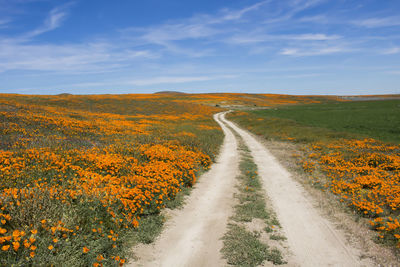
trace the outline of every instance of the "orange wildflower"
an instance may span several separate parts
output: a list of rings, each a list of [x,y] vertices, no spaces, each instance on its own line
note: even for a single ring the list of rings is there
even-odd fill
[[[20,243],[18,242],[12,242],[14,251],[18,251],[19,247],[20,247]]]
[[[31,244],[28,240],[24,240],[24,242],[23,243],[26,248],[29,248]]]

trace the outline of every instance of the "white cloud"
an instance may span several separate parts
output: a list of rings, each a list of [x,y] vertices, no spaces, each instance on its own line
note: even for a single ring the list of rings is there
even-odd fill
[[[121,42],[115,42],[115,40],[103,41],[99,41],[95,40],[89,43],[82,43],[84,42],[62,44],[40,43],[32,43],[35,37],[46,32],[51,31],[60,27],[67,16],[70,8],[74,3],[70,3],[54,8],[50,11],[41,26],[29,32],[10,38],[0,38],[0,72],[11,70],[27,70],[53,72],[74,73],[92,73],[107,72],[124,67],[129,66],[137,59],[154,59],[159,56],[147,49],[133,49]]]
[[[343,37],[339,35],[328,35],[320,33],[315,34],[315,33],[300,34],[296,35],[295,34],[289,35],[278,35],[280,34],[275,35],[265,34],[258,32],[252,33],[237,34],[231,37],[226,40],[228,43],[241,44],[261,43],[275,41],[286,41],[284,40],[293,41],[328,41],[337,40]]]
[[[294,48],[285,48],[281,50],[280,54],[290,56],[308,56],[327,55],[337,53],[345,52],[347,50],[341,47],[337,47],[333,46],[334,47],[326,47],[310,48],[306,49]]]
[[[268,0],[265,0],[267,1],[262,1],[250,6],[237,10],[229,10],[225,9],[224,12],[225,13],[221,20],[221,22],[223,21],[232,20],[236,20],[242,18],[245,14],[258,9],[263,5],[272,1]]]
[[[289,0],[288,3],[289,8],[285,18],[291,18],[295,15],[305,10],[316,6],[326,1],[327,0]],[[283,1],[281,2],[286,3],[286,1]]]
[[[343,37],[339,35],[335,35],[317,34],[300,34],[302,35],[298,35],[288,36],[288,39],[298,40],[313,41],[319,41],[336,40],[341,38]]]
[[[292,0],[276,2],[271,0],[265,0],[249,6],[244,7],[240,9],[223,9],[213,14],[198,14],[185,19],[170,21],[162,24],[139,28],[132,28],[121,30],[122,34],[125,38],[133,43],[141,45],[158,45],[152,49],[157,50],[162,54],[167,53],[180,54],[190,57],[202,57],[218,54],[218,43],[243,46],[250,45],[248,53],[267,51],[265,48],[255,47],[251,44],[264,43],[272,41],[278,42],[293,41],[297,42],[318,41],[333,41],[343,37],[336,34],[315,33],[293,34],[273,34],[269,33],[273,27],[282,28],[282,23],[287,23],[289,27],[293,20],[293,16],[302,11],[320,4],[326,0]],[[261,23],[256,19],[260,14],[264,17],[269,17],[269,23],[274,23],[273,26]],[[274,11],[276,6],[278,11]]]
[[[378,18],[371,18],[362,20],[354,21],[352,22],[356,25],[365,27],[370,28],[384,27],[395,26],[400,26],[400,17],[390,16],[392,17]]]
[[[212,15],[206,14],[195,15],[195,16],[189,18],[148,27],[138,28],[132,28],[121,30],[125,37],[147,44],[155,44],[163,46],[173,52],[179,52],[182,48],[175,43],[178,41],[215,38],[218,35],[223,35],[233,31],[234,29],[225,25],[234,21],[239,20],[249,13],[257,10],[262,6],[272,1],[266,0],[244,8],[235,10],[231,9],[224,9]]]
[[[44,22],[43,25],[32,31],[27,33],[24,37],[27,38],[31,38],[44,33],[47,32],[51,31],[61,26],[62,23],[65,19],[68,14],[68,9],[71,5],[69,4],[67,5],[60,6],[55,8],[50,11],[48,16]]]
[[[170,41],[173,41],[189,39],[196,39],[211,36],[217,33],[218,31],[204,24],[187,24],[181,23],[183,24],[167,24],[152,28],[146,30],[148,32],[141,36],[141,39],[145,40],[146,42],[158,44],[165,44]]]
[[[283,49],[280,53],[280,54],[285,55],[298,55],[299,53],[299,49],[293,48],[287,48]]]
[[[393,47],[388,49],[387,49],[383,51],[382,50],[382,54],[389,55],[396,54],[400,53],[400,47]]]
[[[271,79],[299,79],[306,78],[315,77],[323,75],[322,73],[301,73],[297,74],[293,74],[281,75],[267,76],[263,76],[264,78]]]
[[[36,45],[21,43],[0,42],[0,72],[13,69],[26,70],[49,71],[54,72],[61,71],[65,72],[76,71],[88,71],[92,72],[110,70],[122,67],[131,64],[132,60],[143,58],[156,58],[157,56],[146,50],[132,50],[106,43],[94,43],[70,45],[56,45],[46,44]]]

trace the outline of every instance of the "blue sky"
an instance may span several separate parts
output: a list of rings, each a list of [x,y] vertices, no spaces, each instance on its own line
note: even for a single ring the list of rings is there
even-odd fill
[[[269,1],[243,0],[205,0],[201,1],[155,0],[140,1],[128,0],[109,1],[97,0],[52,1],[48,0],[0,0],[0,93],[47,94],[69,93],[80,94],[107,93],[150,93],[163,90],[175,90],[187,92],[231,92],[305,94],[373,94],[400,93],[400,0],[280,0]]]

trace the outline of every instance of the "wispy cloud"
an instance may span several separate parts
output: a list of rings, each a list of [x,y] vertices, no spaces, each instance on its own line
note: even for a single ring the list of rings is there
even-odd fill
[[[133,49],[123,43],[112,42],[112,40],[94,40],[88,43],[87,42],[62,44],[40,43],[31,42],[39,35],[59,28],[68,15],[73,4],[69,3],[64,5],[56,7],[50,10],[42,25],[35,29],[14,37],[0,39],[0,72],[11,70],[25,70],[68,73],[79,72],[84,73],[107,72],[129,66],[134,61],[138,59],[152,59],[159,58],[157,54],[147,49]]]
[[[335,40],[342,38],[342,36],[338,35],[328,35],[319,33],[317,34],[305,34],[289,36],[286,38],[296,40],[317,41],[320,41]]]
[[[200,14],[180,21],[168,22],[164,24],[141,28],[129,28],[123,30],[127,35],[144,32],[139,38],[150,43],[160,44],[164,44],[169,41],[173,41],[203,38],[212,36],[222,32],[222,29],[217,29],[216,25],[225,23],[229,21],[242,19],[241,18],[246,14],[257,9],[269,1],[263,1],[253,5],[238,10],[224,9],[218,13],[213,15],[205,14]]]
[[[289,24],[293,22],[292,17],[298,13],[325,2],[325,0],[291,0],[278,2],[267,0],[239,9],[224,9],[219,11],[214,14],[199,14],[189,18],[176,21],[170,21],[163,24],[140,28],[133,28],[122,30],[123,35],[128,39],[143,45],[156,45],[161,47],[164,51],[176,54],[182,54],[191,57],[199,57],[215,55],[214,50],[218,43],[243,46],[274,41],[276,46],[276,42],[292,42],[334,41],[344,37],[337,34],[316,33],[286,34],[269,33],[272,30],[271,23],[276,24],[276,27],[281,28],[283,22]],[[255,25],[254,17],[261,16],[259,15],[270,17],[268,21],[268,25],[261,23]],[[266,51],[265,47],[255,47],[253,46],[248,49],[248,54],[262,53],[262,51]],[[278,4],[277,12],[271,12],[276,6]],[[191,48],[185,45],[185,41],[190,43]],[[209,44],[214,44],[211,49]]]
[[[356,25],[361,26],[369,28],[385,27],[394,26],[399,26],[400,24],[400,17],[398,16],[392,16],[390,17],[385,17],[381,18],[381,17],[376,18],[372,18],[361,20],[357,20],[352,22]]]
[[[283,35],[275,34],[277,35],[265,34],[261,34],[257,32],[252,33],[244,34],[237,34],[227,39],[227,42],[232,43],[238,44],[261,43],[275,41],[324,41],[337,40],[343,37],[339,35],[330,35],[318,33],[297,34],[287,35]]]
[[[243,17],[245,14],[258,9],[262,6],[272,1],[270,0],[265,0],[267,1],[262,1],[253,5],[237,10],[224,9],[223,12],[225,13],[220,20],[221,21],[215,20],[214,21],[214,22],[218,21],[219,22],[231,20],[237,20]]]
[[[304,73],[300,74],[289,74],[281,75],[267,76],[264,78],[271,79],[299,79],[315,77],[323,75],[322,73]]]
[[[157,44],[165,44],[170,41],[173,41],[189,39],[195,39],[212,36],[219,32],[216,29],[212,28],[206,24],[195,23],[191,24],[179,23],[181,24],[167,24],[151,28],[144,30],[147,32],[140,37],[147,42]]]
[[[198,14],[188,18],[179,20],[171,21],[162,24],[139,28],[135,27],[121,30],[122,34],[128,39],[144,44],[154,44],[162,46],[170,52],[184,54],[190,56],[196,56],[209,55],[210,49],[206,49],[202,48],[201,51],[182,47],[179,42],[187,40],[193,40],[218,42],[224,36],[231,34],[238,29],[232,28],[232,23],[242,23],[241,19],[271,2],[271,0],[267,0],[239,9],[224,9],[220,10],[214,14]]]
[[[312,8],[326,2],[326,0],[289,0],[285,1],[275,1],[276,6],[273,8],[277,11],[272,12],[268,18],[263,22],[266,24],[273,24],[280,23],[291,20],[297,15],[302,12],[310,8]]]
[[[400,47],[391,47],[393,48],[386,49],[382,51],[382,54],[389,55],[396,54],[400,54]]]
[[[317,48],[310,48],[306,49],[302,48],[285,48],[280,51],[280,54],[290,56],[313,56],[326,55],[338,53],[342,53],[346,51],[347,50],[341,47],[319,47]]]
[[[88,71],[92,72],[96,71],[101,72],[107,70],[120,68],[129,65],[132,59],[149,58],[156,58],[157,56],[146,50],[132,50],[118,46],[116,47],[111,44],[105,43],[91,43],[72,45],[54,45],[50,44],[44,45],[36,45],[21,43],[0,43],[0,72],[14,69],[59,72],[64,72],[79,71],[83,72]]]
[[[64,21],[68,14],[68,9],[70,8],[71,4],[67,4],[67,5],[60,6],[55,8],[50,11],[48,16],[44,22],[43,25],[34,30],[30,32],[26,33],[25,37],[27,38],[31,38],[36,36],[53,30],[61,26],[62,22]]]
[[[202,14],[178,21],[170,22],[163,24],[140,28],[130,28],[122,30],[126,37],[129,37],[141,40],[147,43],[157,44],[161,45],[168,46],[171,41],[177,41],[191,39],[197,39],[215,36],[215,35],[223,32],[223,29],[219,29],[216,25],[222,24],[228,21],[237,20],[243,17],[248,12],[256,10],[261,6],[268,1],[264,1],[254,5],[237,10],[225,9],[214,15]],[[140,37],[136,37],[138,33]]]

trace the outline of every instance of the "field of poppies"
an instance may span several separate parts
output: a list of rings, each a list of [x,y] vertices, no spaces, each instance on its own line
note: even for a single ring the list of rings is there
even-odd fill
[[[34,96],[0,95],[0,265],[47,265],[63,263],[69,266],[93,266],[122,264],[126,261],[125,240],[141,231],[141,223],[147,217],[156,214],[173,200],[178,192],[194,183],[198,174],[209,167],[224,136],[211,117],[219,109],[210,106],[171,101],[160,95],[88,96]]]

